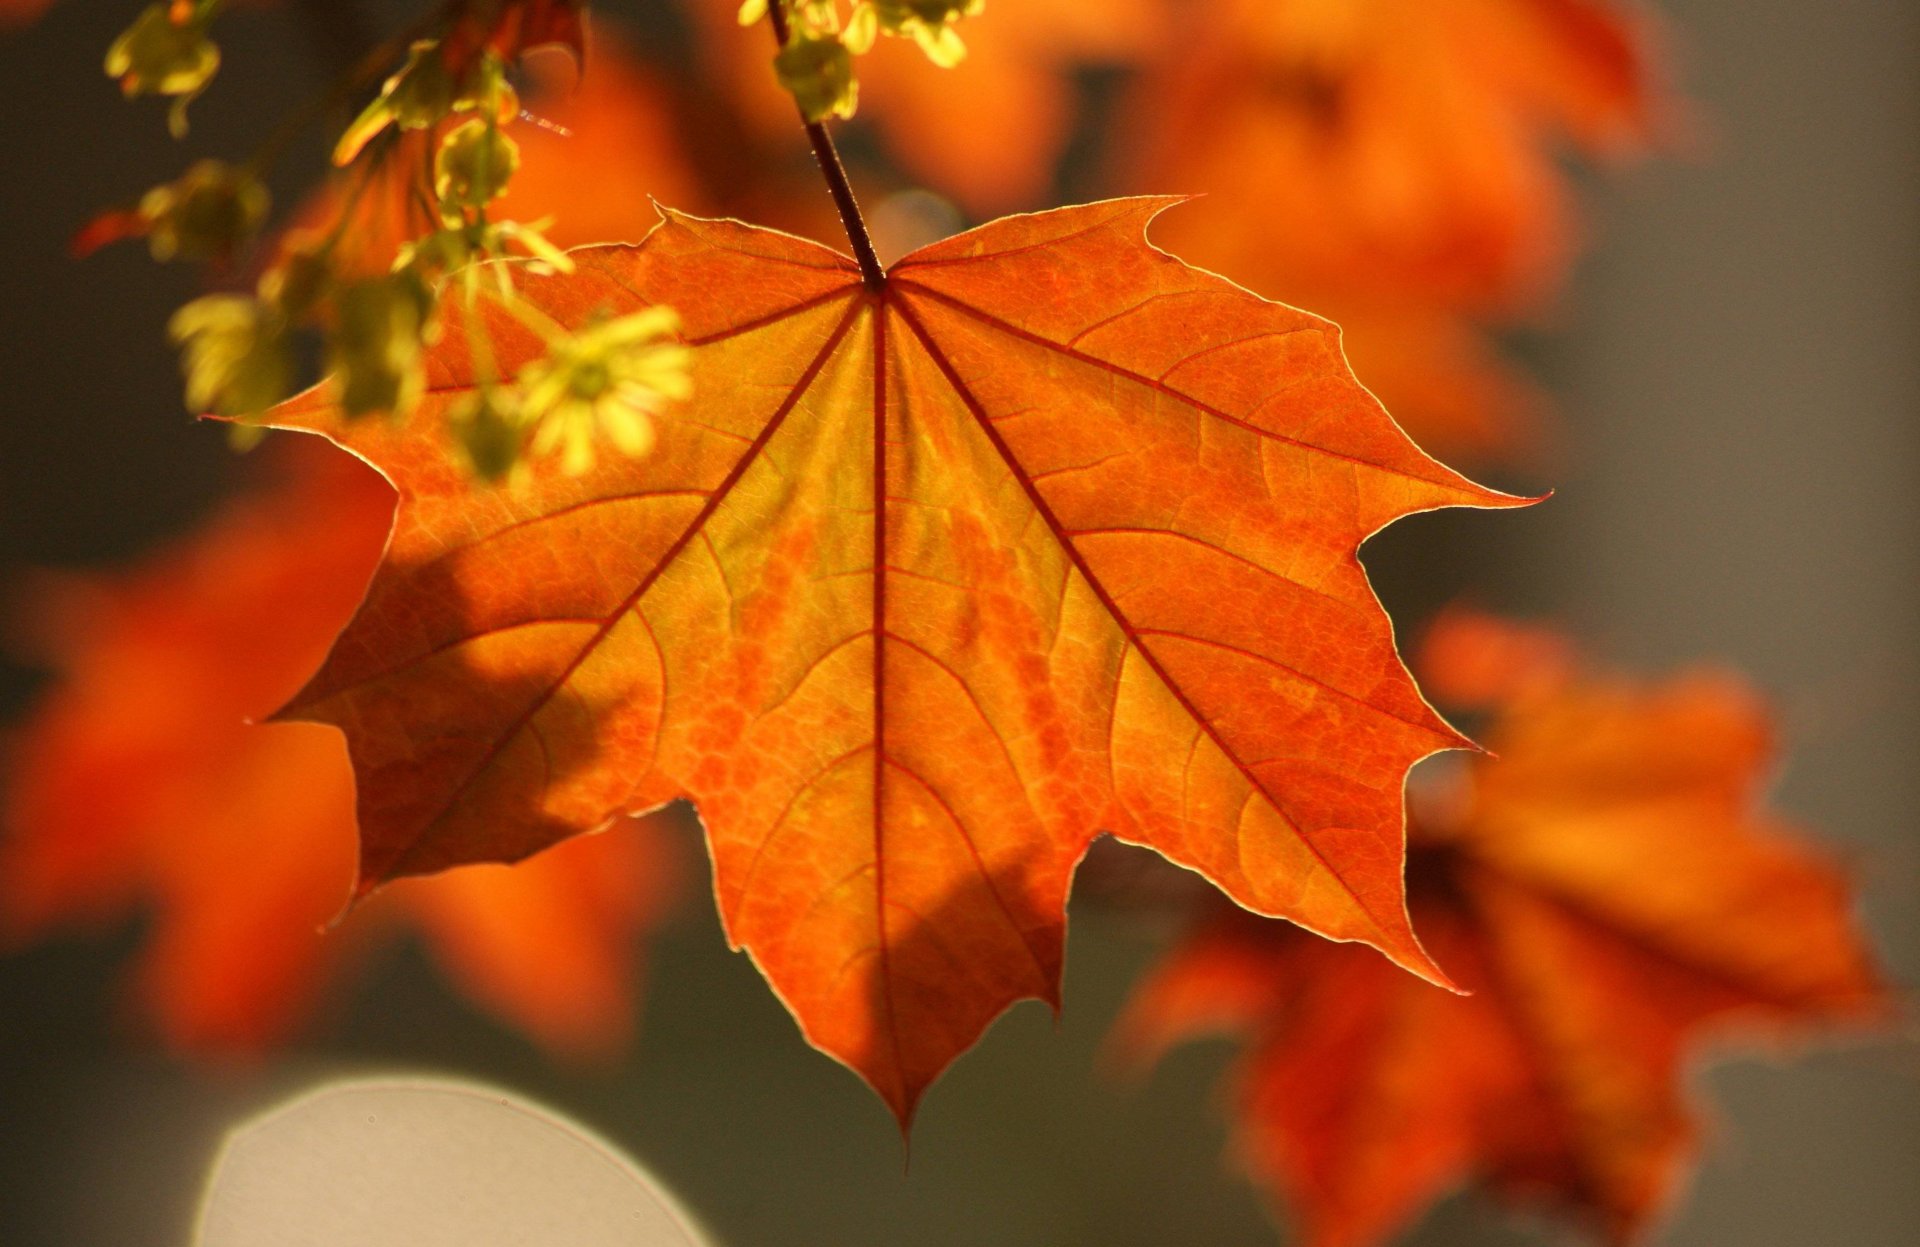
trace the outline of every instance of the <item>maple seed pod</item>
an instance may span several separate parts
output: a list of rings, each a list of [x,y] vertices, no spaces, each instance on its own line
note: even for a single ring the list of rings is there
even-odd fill
[[[231,417],[255,416],[288,395],[294,370],[283,319],[276,310],[252,297],[214,294],[197,299],[180,308],[169,321],[169,335],[181,348],[188,409]]]
[[[857,106],[858,86],[854,76],[851,52],[838,37],[797,34],[774,58],[774,68],[781,85],[791,93],[809,122],[818,122],[830,116],[852,118]]]
[[[436,190],[445,211],[483,208],[503,193],[519,162],[519,146],[500,130],[492,119],[474,118],[462,123],[447,135],[435,157]]]
[[[146,227],[151,251],[156,260],[165,261],[178,257],[191,260],[225,259],[259,228],[269,211],[270,199],[266,188],[250,174],[215,159],[196,162],[178,181],[152,189],[143,197],[139,211]]]
[[[127,98],[154,93],[178,98],[168,123],[176,138],[185,133],[185,104],[204,90],[220,65],[219,49],[205,36],[210,9],[178,2],[151,4],[110,46],[104,61],[105,73],[117,80]]]

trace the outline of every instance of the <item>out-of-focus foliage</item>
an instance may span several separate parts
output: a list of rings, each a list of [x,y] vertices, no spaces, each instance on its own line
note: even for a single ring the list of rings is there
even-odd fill
[[[195,533],[122,573],[45,578],[15,626],[24,654],[54,669],[53,688],[8,741],[0,819],[0,939],[13,948],[65,926],[116,924],[140,912],[150,920],[135,979],[138,1007],[171,1046],[200,1052],[251,1052],[284,1040],[308,1017],[326,985],[376,941],[407,928],[419,932],[454,983],[489,1010],[561,1054],[611,1054],[630,1031],[642,940],[675,891],[677,861],[659,820],[630,820],[513,868],[484,867],[396,885],[333,930],[354,878],[353,777],[337,733],[305,723],[255,726],[310,675],[357,601],[383,546],[393,506],[393,491],[365,466],[317,440],[282,438],[261,453],[254,486]]]
[[[1767,711],[1738,679],[1704,670],[1653,682],[1584,670],[1556,636],[1459,613],[1438,624],[1418,665],[1434,690],[1464,708],[1492,711],[1484,755],[1417,792],[1410,834],[1407,895],[1420,937],[1472,998],[1448,997],[1365,950],[1331,945],[1287,925],[1224,911],[1205,923],[1142,984],[1115,1038],[1127,1055],[1148,1060],[1177,1040],[1222,1030],[1245,1036],[1248,1047],[1234,1085],[1238,1155],[1254,1177],[1287,1207],[1307,1247],[1364,1247],[1384,1241],[1446,1188],[1471,1179],[1521,1202],[1550,1202],[1616,1244],[1634,1240],[1673,1198],[1691,1166],[1697,1128],[1682,1085],[1686,1064],[1718,1040],[1803,1038],[1838,1025],[1885,1021],[1891,1004],[1854,917],[1851,880],[1763,801],[1775,754]]]
[[[1639,154],[1658,138],[1674,107],[1666,97],[1647,19],[1636,6],[1609,0],[1318,0],[1302,3],[1220,0],[1185,6],[1181,40],[1141,68],[1125,106],[1115,174],[1127,187],[1203,193],[1195,211],[1169,231],[1170,244],[1270,295],[1315,308],[1344,325],[1351,355],[1398,417],[1432,450],[1504,454],[1526,447],[1535,402],[1482,339],[1486,329],[1535,314],[1558,291],[1578,239],[1574,194],[1562,160],[1574,154],[1611,163]]]

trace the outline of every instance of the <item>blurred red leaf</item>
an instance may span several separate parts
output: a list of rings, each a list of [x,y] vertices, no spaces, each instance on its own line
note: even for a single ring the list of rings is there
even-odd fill
[[[352,457],[300,438],[267,452],[266,479],[195,532],[123,574],[45,578],[24,606],[24,649],[56,670],[55,686],[10,742],[0,828],[0,936],[14,945],[76,920],[100,924],[145,907],[154,917],[137,976],[141,1001],[171,1045],[192,1049],[251,1051],[285,1038],[308,1012],[325,978],[378,928],[417,925],[454,978],[481,1003],[558,1050],[605,1051],[627,1033],[639,936],[659,912],[673,870],[657,829],[641,824],[575,842],[514,873],[478,870],[411,885],[328,936],[321,932],[346,901],[354,871],[353,780],[338,733],[311,724],[252,726],[308,678],[358,601],[386,538],[393,491]]]
[[[1066,888],[1088,841],[1105,828],[1201,870],[1241,902],[1380,947],[1407,967],[1432,972],[1406,924],[1400,889],[1401,777],[1415,759],[1459,742],[1414,691],[1354,552],[1367,534],[1414,510],[1516,501],[1475,487],[1416,450],[1348,373],[1329,325],[1194,270],[1145,243],[1145,223],[1168,201],[1132,199],[1008,219],[913,254],[874,292],[848,258],[785,234],[672,214],[638,247],[579,250],[575,274],[526,280],[523,293],[562,326],[664,303],[685,321],[695,398],[657,415],[658,447],[574,477],[543,463],[510,491],[476,491],[447,453],[444,410],[474,383],[458,316],[431,353],[429,399],[408,425],[344,421],[322,388],[277,409],[275,423],[321,431],[380,467],[401,493],[394,538],[362,611],[289,713],[344,727],[359,781],[363,887],[470,861],[515,859],[624,812],[690,796],[707,824],[722,914],[815,1043],[863,1074],[905,1121],[927,1084],[1014,999],[1057,999]],[[490,353],[507,376],[545,349],[517,318],[489,310]]]
[[[1438,688],[1455,688],[1498,711],[1487,738],[1497,757],[1477,757],[1414,809],[1408,864],[1409,907],[1428,947],[1472,997],[1453,998],[1398,972],[1375,954],[1311,938],[1286,924],[1224,913],[1200,927],[1140,987],[1114,1038],[1120,1052],[1147,1060],[1184,1037],[1222,1029],[1251,1037],[1235,1087],[1239,1153],[1257,1181],[1284,1200],[1308,1247],[1362,1247],[1383,1241],[1454,1182],[1479,1179],[1510,1198],[1553,1202],[1616,1242],[1626,1242],[1674,1197],[1691,1162],[1697,1130],[1681,1087],[1684,1062],[1727,1034],[1782,1039],[1883,1017],[1889,1002],[1853,917],[1850,881],[1761,801],[1774,753],[1765,710],[1740,681],[1705,671],[1653,683],[1575,671],[1556,637],[1457,614],[1438,626],[1420,666]]]

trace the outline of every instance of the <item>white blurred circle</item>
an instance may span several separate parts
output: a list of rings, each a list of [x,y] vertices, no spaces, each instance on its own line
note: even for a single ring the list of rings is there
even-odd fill
[[[575,1122],[486,1086],[428,1079],[382,1079],[334,1083],[287,1103],[233,1130],[216,1162],[199,1218],[196,1247],[708,1247],[692,1219],[634,1162]]]

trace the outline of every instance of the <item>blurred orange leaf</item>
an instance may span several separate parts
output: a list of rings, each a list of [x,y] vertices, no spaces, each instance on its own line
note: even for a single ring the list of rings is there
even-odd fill
[[[1057,1000],[1066,889],[1092,836],[1107,829],[1205,873],[1238,901],[1343,939],[1368,940],[1411,969],[1436,974],[1408,927],[1400,888],[1402,777],[1412,761],[1460,741],[1419,699],[1355,556],[1360,540],[1400,515],[1448,505],[1509,506],[1421,454],[1348,373],[1331,326],[1187,267],[1143,240],[1164,200],[1122,200],[1006,220],[916,252],[870,292],[850,259],[785,234],[671,213],[640,246],[580,250],[574,275],[526,281],[523,294],[563,326],[659,302],[683,319],[696,397],[659,415],[657,448],[574,476],[540,465],[510,491],[476,491],[447,451],[444,409],[474,382],[457,316],[430,358],[430,398],[409,424],[345,423],[321,387],[277,410],[275,423],[321,431],[381,468],[402,498],[391,544],[361,613],[287,713],[343,726],[360,785],[362,888],[466,862],[513,860],[626,812],[690,796],[706,824],[729,938],[750,951],[813,1042],[863,1075],[906,1122],[926,1085],[1013,1000]],[[504,374],[544,349],[519,320],[492,312],[486,328]]]
[[[1563,279],[1577,233],[1562,149],[1614,160],[1640,151],[1660,133],[1671,107],[1655,72],[1645,17],[1615,0],[1317,0],[1313,3],[1224,0],[1190,7],[1179,36],[1134,79],[1115,151],[1118,180],[1129,189],[1207,192],[1167,236],[1176,250],[1271,294],[1314,307],[1343,325],[1357,367],[1423,445],[1478,454],[1522,452],[1536,402],[1481,339],[1482,323],[1534,312]]]
[[[13,945],[78,919],[98,924],[145,906],[155,913],[137,976],[141,1002],[171,1045],[192,1050],[251,1051],[284,1039],[309,1011],[323,982],[380,927],[418,926],[450,974],[481,1003],[556,1049],[580,1053],[609,1051],[629,1029],[639,936],[660,910],[673,872],[660,832],[643,824],[569,844],[514,873],[477,869],[411,885],[330,935],[321,932],[346,901],[354,871],[353,780],[338,733],[309,724],[251,726],[308,678],[362,595],[389,528],[394,495],[366,466],[328,447],[300,438],[267,452],[269,480],[229,505],[205,527],[124,574],[48,578],[28,605],[24,648],[58,672],[54,688],[12,741],[0,831],[0,936]]]
[[[1765,710],[1741,682],[1706,671],[1651,684],[1578,672],[1558,638],[1459,614],[1438,625],[1421,668],[1435,684],[1498,708],[1484,756],[1415,808],[1407,866],[1410,909],[1429,948],[1473,997],[1450,997],[1395,971],[1374,955],[1312,939],[1286,925],[1228,913],[1197,931],[1141,986],[1115,1036],[1119,1050],[1144,1059],[1193,1034],[1223,1029],[1252,1036],[1237,1084],[1238,1148],[1256,1180],[1286,1200],[1307,1247],[1364,1247],[1385,1240],[1448,1186],[1471,1177],[1513,1198],[1554,1202],[1615,1242],[1628,1241],[1673,1198],[1691,1161],[1696,1128],[1682,1091],[1682,1063],[1727,1031],[1780,1038],[1882,1016],[1889,1003],[1853,916],[1850,881],[1765,807],[1760,794],[1774,755]]]

